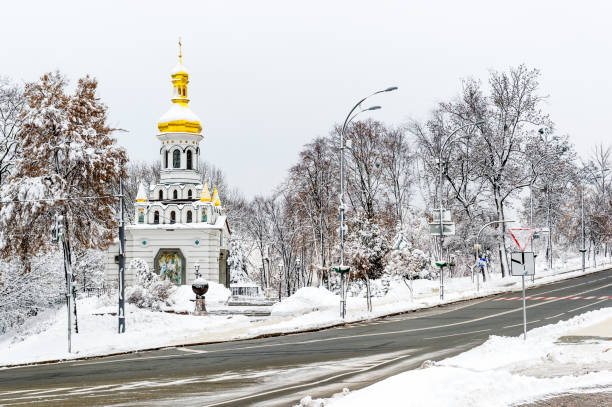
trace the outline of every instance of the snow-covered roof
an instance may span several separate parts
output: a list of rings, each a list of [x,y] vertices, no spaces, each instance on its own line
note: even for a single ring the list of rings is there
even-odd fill
[[[141,183],[140,181],[139,185],[136,197],[136,201],[139,202],[144,202],[148,200],[144,185],[141,180]]]
[[[171,74],[171,75],[175,75],[179,73],[187,73],[187,70],[181,62],[180,62],[172,69]]]
[[[163,115],[161,117],[158,122],[161,123],[166,123],[176,121],[184,120],[192,122],[199,122],[200,120],[198,116],[194,113],[186,106],[177,103],[173,103],[169,110]]]
[[[228,228],[225,215],[221,215],[217,217],[215,224],[201,223],[185,223],[163,224],[140,224],[126,225],[126,229],[137,230],[149,230],[182,229],[182,230],[187,229],[193,230],[202,229],[213,229],[220,230],[218,229]]]

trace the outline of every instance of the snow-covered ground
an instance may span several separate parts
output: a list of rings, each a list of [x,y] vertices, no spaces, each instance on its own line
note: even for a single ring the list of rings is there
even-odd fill
[[[564,340],[559,338],[580,334],[579,329],[597,324],[600,331],[606,326],[608,337],[612,328],[612,308],[606,308],[576,316],[568,320],[530,330],[526,341],[521,337],[506,337],[492,336],[483,344],[459,355],[437,362],[425,363],[422,368],[409,371],[396,375],[358,391],[336,395],[333,399],[321,399],[313,400],[308,396],[299,403],[303,407],[354,407],[378,405],[393,406],[425,406],[484,407],[507,406],[541,399],[546,396],[568,392],[583,392],[610,391],[612,387],[612,345],[608,340],[588,339],[580,341]]]
[[[78,300],[79,334],[72,334],[72,353],[67,353],[65,306],[39,314],[17,329],[0,336],[0,365],[8,365],[109,354],[113,353],[187,344],[251,338],[266,334],[300,331],[373,318],[394,313],[433,306],[440,304],[438,280],[414,280],[412,294],[404,283],[398,282],[392,285],[386,296],[373,298],[373,312],[367,312],[366,298],[348,297],[346,320],[339,318],[339,297],[323,288],[308,287],[298,290],[294,295],[271,307],[271,315],[267,317],[248,317],[244,315],[219,315],[197,316],[145,310],[126,304],[126,333],[117,334],[117,317],[110,314],[117,311],[116,299],[107,297],[97,298],[86,298]],[[514,290],[520,290],[520,277],[501,278],[493,274],[486,284],[481,283],[479,292],[470,277],[445,279],[445,303]],[[208,311],[229,311],[226,301],[230,294],[228,290],[217,284],[211,284],[210,292],[206,294]],[[178,312],[192,311],[194,306],[191,286],[179,287],[173,296],[174,304],[168,309]],[[581,271],[563,273],[563,269],[537,273],[535,284],[545,283],[581,275]],[[596,269],[587,269],[587,273],[602,269],[609,266],[601,266]],[[530,279],[526,285],[532,286]]]

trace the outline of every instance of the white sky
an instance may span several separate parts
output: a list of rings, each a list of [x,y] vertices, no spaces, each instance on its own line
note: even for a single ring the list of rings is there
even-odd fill
[[[157,159],[158,149],[156,120],[170,107],[171,87],[169,73],[177,61],[177,38],[182,35],[184,62],[190,73],[190,107],[200,116],[206,137],[202,145],[204,157],[226,171],[229,182],[249,195],[268,192],[282,180],[288,168],[295,162],[301,146],[315,136],[328,134],[334,122],[340,122],[355,101],[375,90],[394,85],[401,88],[396,92],[379,96],[372,103],[384,106],[371,116],[397,126],[410,118],[425,119],[436,102],[457,95],[462,77],[486,78],[490,69],[502,69],[522,63],[542,69],[542,93],[550,95],[547,108],[561,133],[569,133],[580,154],[588,154],[596,143],[611,143],[608,127],[612,89],[612,2],[602,1],[330,1],[96,1],[19,1],[4,2],[0,10],[0,74],[24,81],[34,80],[45,71],[60,69],[74,81],[87,72],[100,80],[100,95],[110,109],[111,123],[130,132],[117,136],[134,160]]]

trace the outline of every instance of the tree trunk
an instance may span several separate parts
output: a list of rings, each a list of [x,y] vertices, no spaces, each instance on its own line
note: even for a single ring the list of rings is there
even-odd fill
[[[366,282],[367,302],[367,308],[368,312],[372,312],[371,294],[370,285],[370,281],[368,276],[367,273],[364,273]]]
[[[498,236],[501,243],[499,250],[500,263],[500,267],[502,278],[506,277],[507,263],[507,257],[505,242],[505,225],[504,223],[500,223],[498,227]],[[501,222],[505,221],[504,220],[503,202],[500,197],[500,192],[498,186],[494,190],[494,195],[498,220]]]

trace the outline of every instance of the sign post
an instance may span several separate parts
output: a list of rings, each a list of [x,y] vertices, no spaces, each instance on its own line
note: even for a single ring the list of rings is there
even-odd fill
[[[449,235],[455,235],[455,225],[452,221],[450,210],[441,209],[434,209],[433,214],[434,222],[429,223],[430,235],[435,236],[439,236],[440,242],[440,260],[435,264],[440,270],[440,299],[444,300],[444,276],[443,269],[447,264],[443,259],[443,237]]]
[[[511,275],[516,276],[521,276],[522,280],[523,326],[524,336],[524,340],[526,340],[526,327],[527,323],[526,318],[526,307],[525,284],[525,276],[535,276],[535,268],[534,253],[524,251],[529,241],[533,235],[535,229],[531,228],[517,228],[515,229],[508,229],[512,237],[519,248],[521,252],[513,252],[511,255]]]
[[[350,271],[350,267],[348,266],[341,265],[333,268],[335,272],[340,273],[341,277],[341,289],[340,312],[340,316],[345,319],[346,307],[346,303],[345,280],[345,274]]]

